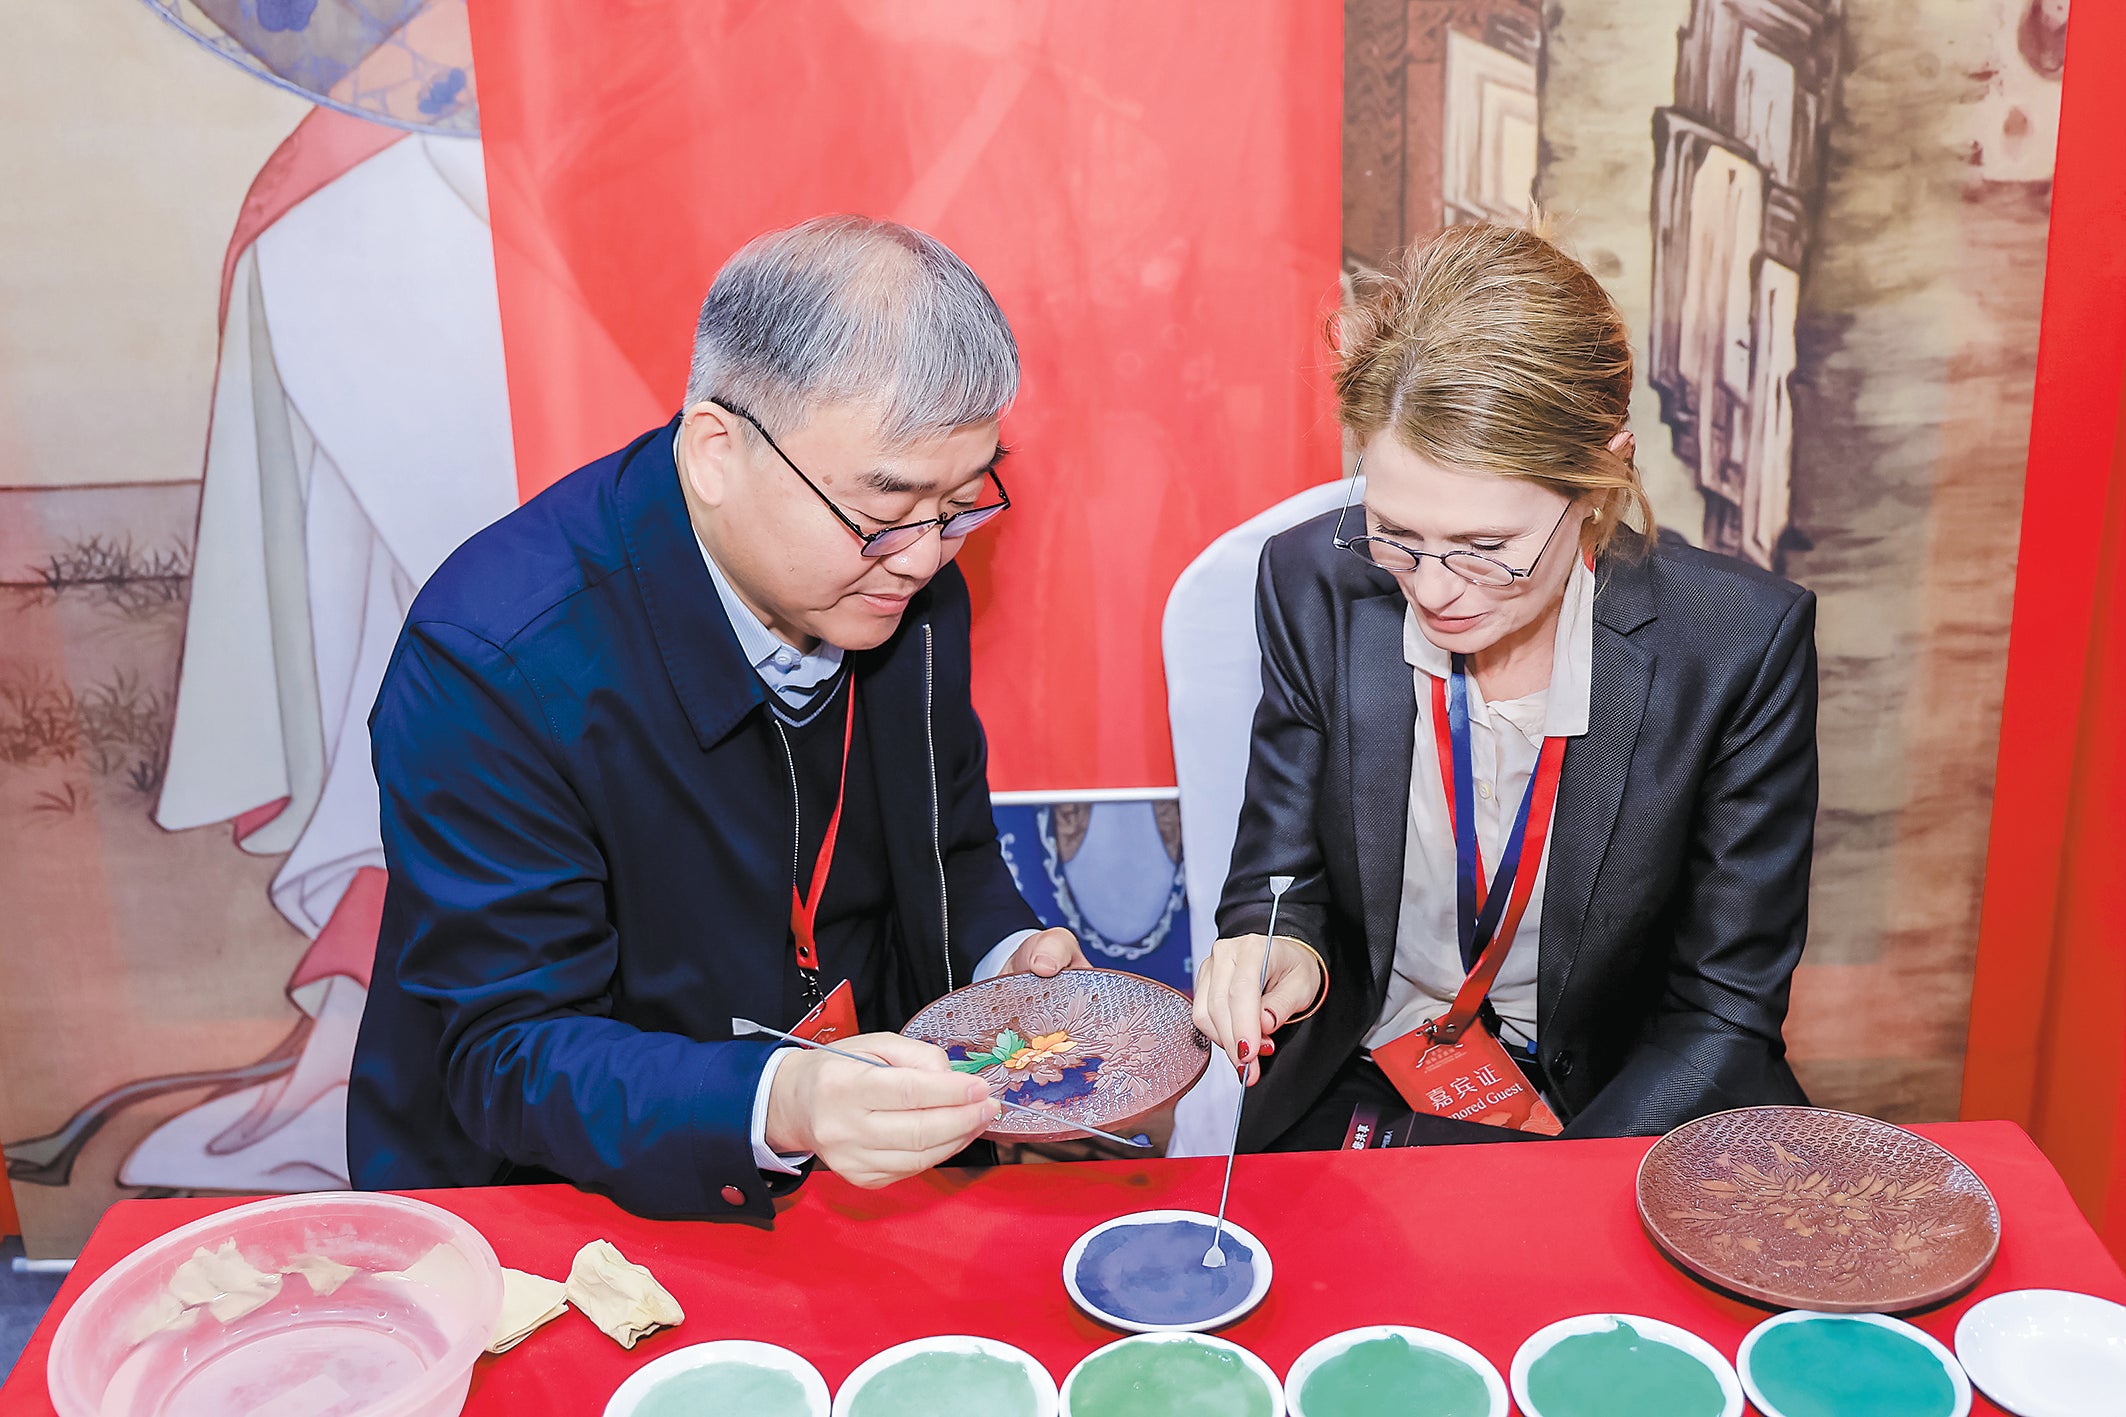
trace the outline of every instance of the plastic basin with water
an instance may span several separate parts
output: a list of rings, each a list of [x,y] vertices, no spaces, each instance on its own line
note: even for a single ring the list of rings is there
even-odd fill
[[[97,1279],[71,1308],[56,1334],[48,1365],[48,1387],[59,1417],[447,1417],[462,1411],[474,1361],[492,1338],[501,1307],[501,1268],[487,1240],[461,1218],[428,1203],[384,1194],[326,1193],[277,1198],[221,1212],[148,1243]],[[182,1326],[145,1333],[175,1271],[201,1249],[215,1251],[231,1240],[248,1263],[270,1274],[302,1256],[321,1256],[357,1271],[328,1294],[319,1295],[301,1274],[287,1274],[274,1298],[252,1312],[223,1322],[203,1310]],[[420,1281],[394,1276],[420,1265]]]

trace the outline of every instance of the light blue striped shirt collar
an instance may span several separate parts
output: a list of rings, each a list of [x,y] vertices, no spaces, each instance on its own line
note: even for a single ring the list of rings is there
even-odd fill
[[[696,534],[697,543],[732,628],[748,661],[785,706],[797,710],[806,707],[815,691],[840,671],[845,651],[823,641],[810,653],[801,652],[778,638],[741,600]]]

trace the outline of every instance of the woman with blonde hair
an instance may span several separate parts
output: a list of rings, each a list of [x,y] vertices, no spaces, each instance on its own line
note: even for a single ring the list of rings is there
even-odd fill
[[[1243,1114],[1242,1147],[1292,1150],[1414,1142],[1656,1133],[1722,1107],[1806,1101],[1784,1057],[1782,1025],[1805,930],[1817,782],[1814,596],[1748,564],[1656,539],[1627,424],[1633,379],[1629,334],[1608,295],[1581,265],[1531,231],[1482,224],[1449,228],[1361,287],[1335,323],[1339,417],[1360,453],[1359,501],[1272,538],[1263,554],[1256,600],[1264,671],[1242,813],[1214,949],[1198,973],[1196,1019],[1255,1087]],[[1289,877],[1270,941],[1272,877]]]

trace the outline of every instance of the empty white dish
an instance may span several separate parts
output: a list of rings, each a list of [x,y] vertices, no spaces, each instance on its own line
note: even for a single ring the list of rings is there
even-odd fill
[[[2020,1417],[2087,1417],[2091,1414],[2126,1411],[2126,1306],[2090,1295],[2061,1290],[2031,1289],[1998,1294],[1976,1304],[1961,1319],[1955,1335],[1957,1355],[1970,1378],[1992,1401]]]

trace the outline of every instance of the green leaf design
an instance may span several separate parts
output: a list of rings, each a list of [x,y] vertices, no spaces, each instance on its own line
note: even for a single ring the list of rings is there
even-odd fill
[[[977,1073],[990,1066],[1001,1065],[1020,1050],[1028,1046],[1027,1041],[1015,1031],[1007,1029],[998,1033],[994,1048],[988,1052],[977,1054],[970,1054],[967,1058],[949,1063],[952,1071],[964,1073]]]

